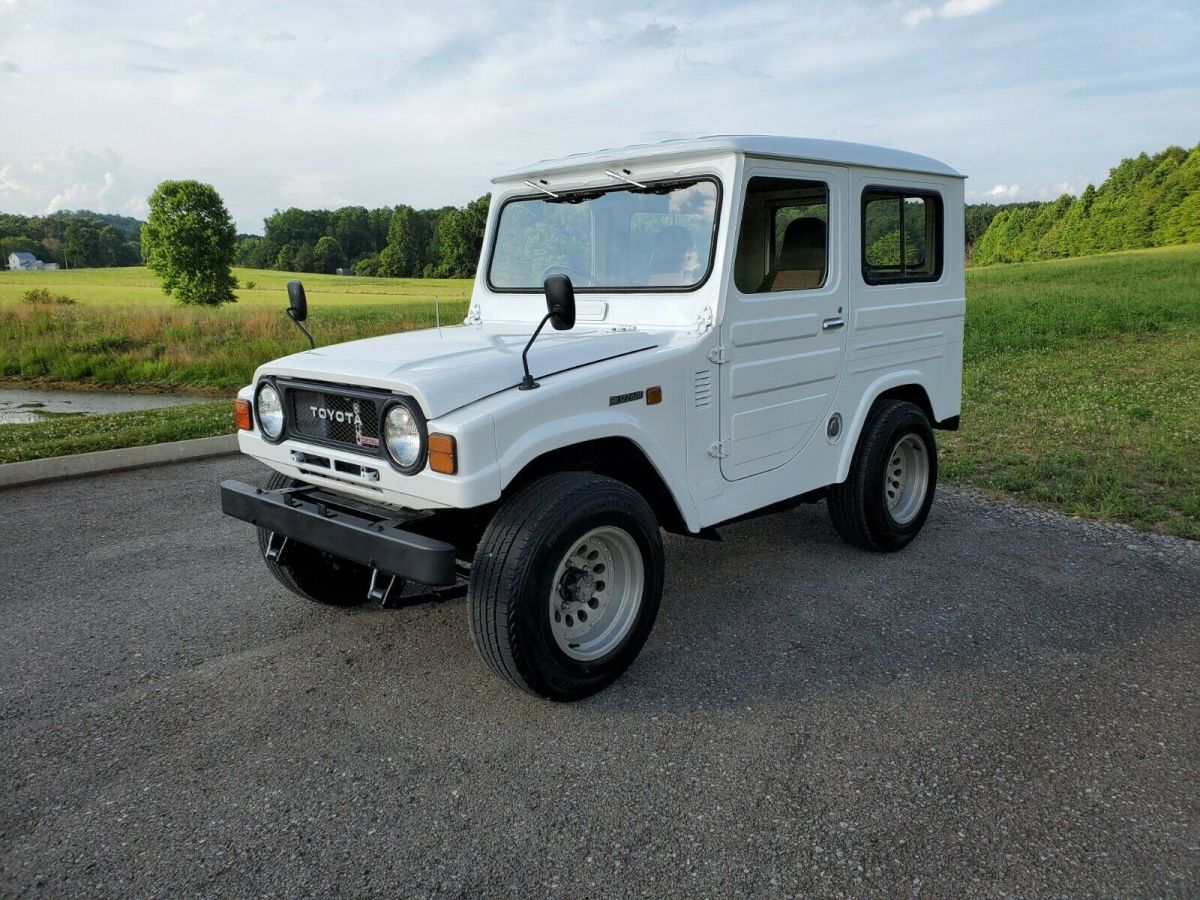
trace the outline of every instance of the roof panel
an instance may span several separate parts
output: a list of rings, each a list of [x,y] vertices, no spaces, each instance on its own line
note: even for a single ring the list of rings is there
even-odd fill
[[[914,153],[866,144],[806,138],[763,135],[713,135],[688,139],[679,139],[607,149],[537,162],[495,179],[494,183],[540,175],[550,175],[640,159],[699,156],[732,152],[753,156],[861,166],[955,177],[964,177],[951,167],[935,159]]]

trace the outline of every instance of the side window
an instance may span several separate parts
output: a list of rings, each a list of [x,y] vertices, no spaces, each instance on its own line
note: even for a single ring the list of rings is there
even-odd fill
[[[870,188],[863,192],[862,213],[863,278],[868,284],[887,284],[935,280],[940,277],[942,266],[942,202],[937,194]]]
[[[829,191],[825,182],[755,176],[748,181],[734,269],[735,285],[744,294],[802,290],[819,288],[825,283],[828,272],[828,248]]]

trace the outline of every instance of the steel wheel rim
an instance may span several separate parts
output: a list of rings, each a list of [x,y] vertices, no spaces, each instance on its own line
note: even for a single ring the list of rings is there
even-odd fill
[[[558,647],[566,656],[579,661],[591,661],[602,657],[616,649],[631,631],[640,610],[645,584],[645,567],[636,541],[623,529],[613,526],[604,526],[592,530],[576,539],[557,567],[551,587],[548,608],[550,630]]]
[[[901,438],[891,450],[885,468],[883,482],[884,496],[889,514],[897,524],[906,525],[916,518],[924,504],[929,485],[929,475],[930,469],[928,452],[925,442],[919,435],[910,434]]]

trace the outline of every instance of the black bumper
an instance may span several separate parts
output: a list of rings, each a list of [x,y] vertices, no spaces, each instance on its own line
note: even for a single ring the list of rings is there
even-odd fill
[[[396,575],[429,585],[447,585],[455,583],[455,547],[451,544],[403,530],[399,526],[418,518],[419,514],[408,514],[349,501],[310,487],[303,487],[269,491],[235,480],[226,480],[220,484],[222,509],[224,513],[302,543],[343,557],[391,575]]]

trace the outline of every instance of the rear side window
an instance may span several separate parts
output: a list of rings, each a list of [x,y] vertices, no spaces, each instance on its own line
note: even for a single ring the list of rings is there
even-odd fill
[[[933,193],[870,188],[863,192],[862,213],[862,266],[864,280],[869,284],[888,284],[937,280],[941,276],[943,249],[943,215],[941,197]]]

